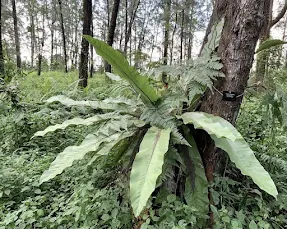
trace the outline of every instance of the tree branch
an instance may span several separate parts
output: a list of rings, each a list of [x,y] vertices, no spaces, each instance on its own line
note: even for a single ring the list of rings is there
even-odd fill
[[[272,27],[280,21],[284,16],[287,10],[287,0],[285,0],[284,6],[283,7],[277,16],[277,17],[274,18],[271,23],[271,27]]]

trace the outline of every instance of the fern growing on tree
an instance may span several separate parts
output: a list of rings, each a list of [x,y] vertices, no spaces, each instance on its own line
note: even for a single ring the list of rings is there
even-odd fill
[[[95,162],[101,157],[109,157],[115,150],[119,161],[126,155],[130,155],[131,166],[130,177],[130,196],[131,204],[135,217],[139,216],[145,208],[149,198],[155,189],[163,184],[167,178],[173,176],[172,167],[176,164],[186,175],[184,197],[186,202],[204,214],[208,213],[208,185],[202,160],[194,139],[194,129],[204,129],[214,141],[216,146],[226,151],[231,159],[244,175],[249,175],[260,188],[276,198],[277,190],[268,172],[263,168],[246,142],[233,125],[220,117],[201,112],[195,112],[195,105],[197,100],[207,88],[212,89],[212,82],[218,77],[223,77],[221,71],[222,65],[214,52],[220,38],[223,22],[221,22],[213,28],[203,52],[199,59],[190,62],[185,65],[169,71],[168,67],[163,70],[169,75],[174,76],[168,89],[161,94],[151,86],[147,77],[141,74],[127,62],[123,55],[105,43],[89,36],[84,36],[95,48],[97,53],[105,59],[113,67],[114,73],[129,83],[136,96],[132,98],[109,98],[102,101],[76,101],[61,95],[50,98],[47,103],[59,102],[67,106],[87,106],[104,111],[102,113],[86,119],[75,118],[47,128],[43,131],[37,132],[34,137],[41,136],[59,129],[64,129],[71,125],[96,125],[98,130],[88,135],[80,145],[67,147],[64,151],[59,154],[40,178],[40,184],[48,181],[60,174],[75,161],[83,159],[87,153],[92,156],[89,165]],[[180,74],[180,79],[176,78]]]

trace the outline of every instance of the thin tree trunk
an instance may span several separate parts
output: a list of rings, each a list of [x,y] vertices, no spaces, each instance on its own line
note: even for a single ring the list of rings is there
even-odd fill
[[[43,13],[42,18],[42,35],[41,44],[38,56],[38,76],[40,76],[42,71],[42,64],[43,54],[43,50],[45,38],[45,12],[44,14],[45,10],[47,13],[47,2],[45,2],[46,9],[41,13]]]
[[[3,52],[2,41],[2,16],[1,12],[2,4],[2,0],[0,3],[0,78],[2,78],[2,80],[5,76],[4,60]]]
[[[93,47],[94,46],[90,45],[90,52],[91,56],[90,61],[90,78],[94,77],[93,76],[94,67],[93,52]],[[93,36],[93,18],[91,21],[91,36]]]
[[[133,8],[129,23],[127,23],[128,19],[128,12],[127,14],[128,8],[128,0],[126,0],[126,13],[125,17],[126,22],[125,27],[125,39],[124,52],[126,55],[127,51],[127,47],[129,40],[131,36],[132,25],[133,25],[136,15],[136,13],[138,9],[140,2],[140,0],[137,0],[137,1],[133,7]]]
[[[170,22],[170,18],[171,4],[171,0],[165,0],[165,13],[164,11],[165,23],[164,40],[163,60],[163,64],[166,65],[167,65],[168,52],[169,40]]]
[[[62,1],[60,0],[58,0],[60,12],[60,20],[61,24],[62,40],[63,44],[64,58],[65,66],[65,70],[66,74],[68,72],[67,59],[67,54],[66,41],[65,30],[63,17],[62,8]]]
[[[178,16],[177,11],[175,17],[175,22],[172,34],[171,42],[171,46],[170,51],[171,49],[170,54],[170,66],[173,62],[173,56],[174,42],[174,38],[177,28]]]
[[[182,17],[181,24],[181,29],[180,44],[180,60],[182,64],[183,56],[183,48],[184,32],[184,28],[185,12],[183,8],[181,13]]]
[[[165,25],[164,38],[163,61],[163,65],[167,65],[168,57],[168,52],[169,40],[170,22],[170,18],[171,4],[171,0],[165,0],[164,21]],[[167,78],[166,80],[167,76],[166,73],[163,72],[162,75],[162,82],[163,82],[165,87],[167,88],[168,87]]]
[[[258,54],[256,61],[256,68],[255,77],[257,82],[259,82],[263,83],[266,73],[267,69],[267,65],[269,53],[268,49],[267,51],[264,51]],[[265,41],[270,38],[270,34],[272,25],[272,18],[273,0],[270,0],[270,5],[268,15],[268,22],[265,27],[262,31],[260,35],[260,44],[261,44]]]
[[[36,39],[35,32],[35,15],[34,17],[35,9],[35,0],[31,0],[30,2],[29,0],[29,4],[30,24],[31,42],[31,65],[32,69],[34,66],[34,62],[35,48],[35,43]]]
[[[15,40],[16,54],[17,62],[16,60],[17,66],[17,67],[20,71],[21,67],[21,62],[20,45],[19,37],[18,26],[18,22],[17,15],[16,4],[15,0],[12,0],[12,10],[13,16],[14,30]]]
[[[270,5],[268,19],[268,23],[265,28],[262,32],[260,38],[260,44],[261,44],[265,41],[270,38],[271,28],[277,24],[284,16],[286,12],[287,8],[287,0],[285,0],[285,3],[278,15],[273,19],[272,18],[272,12],[274,0],[270,0]],[[256,68],[255,77],[257,82],[259,82],[263,83],[265,77],[268,69],[268,64],[269,54],[268,50],[262,52],[258,54],[256,62]]]
[[[257,42],[259,38],[260,32],[267,22],[270,0],[241,0],[237,1],[219,0],[215,3],[212,18],[207,31],[210,31],[212,24],[216,23],[220,18],[225,17],[225,22],[219,47],[218,48],[218,54],[224,66],[222,70],[226,76],[215,82],[214,86],[219,92],[227,91],[236,92],[239,98],[232,102],[223,101],[221,93],[207,91],[202,100],[199,110],[205,112],[220,116],[234,124],[237,117],[247,83],[254,58],[254,53]],[[200,136],[197,140],[205,168],[207,178],[209,182],[213,183],[214,179],[214,173],[217,163],[222,164],[223,155],[219,153],[210,137],[205,132],[200,132]],[[212,224],[214,219],[211,213],[210,222]],[[210,194],[210,202],[213,203]]]
[[[81,87],[86,87],[88,83],[88,64],[89,48],[89,44],[87,40],[83,38],[82,39],[82,44],[80,61],[79,72],[79,80],[80,78],[79,85]],[[83,35],[91,35],[92,12],[92,0],[83,0]]]
[[[54,60],[53,61],[54,55],[54,28],[55,30],[54,25],[56,21],[56,9],[54,1],[52,1],[53,7],[52,17],[51,28],[50,27],[51,33],[51,49],[50,64],[50,70],[52,70],[52,68]]]
[[[115,31],[117,20],[118,12],[119,10],[120,0],[114,0],[112,13],[110,23],[108,34],[107,40],[107,44],[110,46],[112,46],[114,41],[114,37]],[[105,71],[107,72],[111,72],[111,65],[109,65],[106,61],[105,64]]]

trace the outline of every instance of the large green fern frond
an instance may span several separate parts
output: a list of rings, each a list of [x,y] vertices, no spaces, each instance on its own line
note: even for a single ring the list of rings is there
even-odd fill
[[[159,99],[159,97],[154,89],[150,85],[147,77],[142,76],[136,69],[130,66],[128,62],[123,55],[119,52],[115,50],[104,42],[87,35],[84,35],[84,38],[89,41],[90,44],[93,45],[98,55],[105,59],[113,68],[114,72],[124,79],[130,83],[137,93],[141,95],[144,101],[148,101],[153,104]]]

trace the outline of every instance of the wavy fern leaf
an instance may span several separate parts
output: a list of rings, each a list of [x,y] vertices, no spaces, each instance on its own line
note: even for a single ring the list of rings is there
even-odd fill
[[[255,156],[254,153],[238,131],[236,130],[234,126],[224,119],[220,117],[215,116],[201,112],[192,112],[183,114],[182,117],[185,124],[193,124],[195,128],[204,130],[209,133],[209,134],[214,141],[216,146],[222,149],[227,152],[231,160],[241,171],[243,175],[247,175],[251,177],[255,184],[257,184],[260,188],[276,198],[278,194],[277,188],[274,183],[269,174],[260,163]]]
[[[144,101],[148,101],[154,104],[159,98],[155,90],[151,87],[147,78],[139,74],[136,69],[130,66],[124,56],[119,52],[115,50],[104,42],[87,35],[84,35],[84,38],[89,41],[90,44],[94,46],[98,55],[105,59],[111,66],[112,64],[113,69],[117,75],[126,80],[130,83],[137,92],[137,93],[141,95]]]
[[[107,113],[109,114],[105,114],[97,115],[93,116],[86,119],[78,118],[74,118],[70,120],[65,121],[61,124],[57,124],[52,126],[47,127],[45,130],[36,132],[33,136],[32,138],[36,137],[37,136],[43,136],[48,133],[51,132],[53,132],[60,129],[64,130],[66,128],[71,125],[84,125],[88,126],[89,125],[94,124],[101,121],[109,120],[112,118],[118,118],[120,117],[119,114],[115,113]]]
[[[95,109],[110,110],[119,110],[122,108],[117,105],[118,104],[106,103],[102,101],[76,101],[66,96],[62,95],[58,95],[52,97],[45,101],[48,103],[58,102],[64,105],[69,107],[72,106],[87,106]]]
[[[130,193],[131,203],[135,216],[138,217],[145,206],[150,196],[156,187],[156,183],[157,179],[162,172],[162,168],[164,161],[164,155],[168,150],[170,135],[171,130],[165,130],[159,129],[155,127],[151,127],[145,135],[141,143],[139,151],[136,156],[132,168],[130,178]]]
[[[117,140],[113,141],[108,143],[104,146],[97,152],[96,153],[92,158],[88,164],[89,165],[90,165],[96,161],[100,156],[107,156],[113,149],[115,147],[123,140],[132,136],[136,133],[134,132],[125,132],[121,134]]]
[[[44,172],[40,178],[40,184],[41,184],[48,181],[52,179],[57,175],[62,173],[65,169],[71,166],[72,166],[73,162],[79,160],[83,159],[84,157],[88,152],[97,151],[102,143],[116,141],[121,135],[121,133],[116,133],[108,137],[104,135],[100,136],[92,135],[94,134],[89,134],[79,146],[70,146],[66,148],[63,152],[61,152],[51,164],[48,170],[44,171]]]
[[[203,129],[211,135],[212,134],[216,135],[218,138],[225,137],[234,141],[235,140],[239,138],[242,138],[241,134],[236,130],[232,124],[218,116],[216,116],[202,112],[186,112],[188,113],[184,113],[181,117],[186,125],[192,123],[196,129]]]
[[[203,56],[210,56],[219,45],[219,43],[221,38],[221,34],[223,29],[224,23],[224,18],[216,24],[211,28],[211,31],[209,35],[208,36],[208,41],[205,45],[200,55]]]

